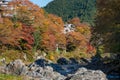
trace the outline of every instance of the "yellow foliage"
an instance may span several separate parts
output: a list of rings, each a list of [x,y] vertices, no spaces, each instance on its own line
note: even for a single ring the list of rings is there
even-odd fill
[[[51,60],[55,60],[54,56],[52,55],[50,55],[49,59]]]
[[[9,27],[13,27],[13,23],[11,22],[12,21],[7,18],[4,18],[3,21],[3,23],[6,28]]]

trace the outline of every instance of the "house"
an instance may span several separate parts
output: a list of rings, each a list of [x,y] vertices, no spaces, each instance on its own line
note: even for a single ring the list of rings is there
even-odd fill
[[[6,6],[8,3],[8,1],[4,0],[0,0],[0,6]]]
[[[75,25],[71,24],[65,24],[64,27],[64,29],[63,33],[65,34],[69,32],[71,32],[75,30]]]
[[[6,6],[8,3],[6,0],[0,0],[0,23],[3,23],[2,15],[3,9],[2,7]]]

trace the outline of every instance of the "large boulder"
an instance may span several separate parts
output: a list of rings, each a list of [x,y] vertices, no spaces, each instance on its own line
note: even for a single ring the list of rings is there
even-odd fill
[[[60,64],[49,64],[48,61],[47,61],[43,59],[39,59],[32,63],[28,66],[26,66],[20,59],[16,59],[18,60],[13,61],[8,64],[4,66],[0,66],[0,73],[10,74],[19,75],[23,75],[27,77],[28,78],[23,80],[107,80],[106,76],[102,71],[98,70],[90,70],[86,68],[78,68],[80,67],[74,59],[71,59],[70,62],[64,59],[59,60],[58,63]],[[66,75],[68,78],[67,79],[64,75],[63,77],[63,73],[66,74]],[[76,64],[73,64],[73,62],[76,62]],[[67,63],[69,65],[66,65]],[[75,73],[73,72],[76,71]],[[63,65],[64,63],[65,65]]]
[[[8,74],[22,75],[25,75],[27,72],[27,68],[23,62],[19,59],[18,59],[14,61],[9,63],[9,64],[6,65],[5,69],[5,73]]]
[[[27,76],[29,76],[35,78],[39,78],[41,80],[65,80],[65,78],[67,77],[63,76],[57,72],[54,71],[52,67],[47,65],[47,61],[43,59],[39,59],[29,65],[28,67],[28,71]]]
[[[5,66],[0,66],[0,73],[6,73],[5,68]]]
[[[106,76],[102,71],[98,70],[89,70],[85,68],[79,68],[73,76],[72,74],[72,77],[68,80],[107,80]]]

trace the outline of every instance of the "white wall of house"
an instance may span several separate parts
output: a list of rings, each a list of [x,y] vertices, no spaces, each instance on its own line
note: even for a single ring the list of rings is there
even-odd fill
[[[65,24],[64,27],[63,33],[65,34],[71,32],[75,30],[75,25],[71,24]]]

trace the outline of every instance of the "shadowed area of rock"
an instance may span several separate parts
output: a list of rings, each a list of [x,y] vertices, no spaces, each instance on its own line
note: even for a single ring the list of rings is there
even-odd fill
[[[44,59],[39,59],[35,61],[29,65],[27,66],[19,59],[9,63],[10,64],[8,64],[4,66],[0,66],[1,69],[0,70],[1,73],[7,74],[20,75],[27,76],[28,80],[32,79],[45,80],[107,80],[106,76],[102,71],[98,70],[90,70],[86,68],[81,65],[74,59],[67,60],[64,58],[62,58],[58,60],[58,64],[57,62],[56,64],[48,61]]]

